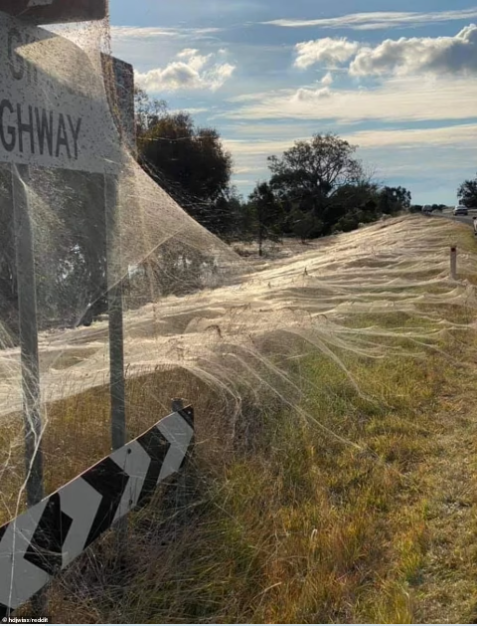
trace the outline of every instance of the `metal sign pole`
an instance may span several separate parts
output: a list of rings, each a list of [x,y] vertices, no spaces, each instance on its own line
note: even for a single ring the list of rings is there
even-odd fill
[[[110,377],[111,442],[113,451],[122,448],[126,442],[125,386],[124,373],[123,304],[122,299],[121,262],[120,232],[117,211],[117,180],[115,176],[107,174],[104,179],[105,215],[107,266],[108,309],[109,325]],[[122,559],[127,542],[128,522],[127,517],[123,517],[116,523],[116,540],[118,548],[118,558]]]
[[[21,362],[23,393],[23,411],[25,431],[25,453],[27,506],[31,507],[38,503],[43,497],[42,455],[41,446],[40,377],[38,345],[35,269],[33,237],[29,213],[27,184],[29,180],[29,168],[25,165],[12,165],[12,176],[13,206],[16,256],[19,320],[21,348]]]
[[[122,290],[120,236],[116,207],[117,201],[117,181],[114,175],[104,175],[105,200],[107,261],[107,278],[109,325],[111,415],[111,427],[112,449],[115,450],[125,445],[126,439],[125,394],[124,367]]]

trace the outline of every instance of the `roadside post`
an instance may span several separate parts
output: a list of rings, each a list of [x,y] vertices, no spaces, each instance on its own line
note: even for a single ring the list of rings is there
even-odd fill
[[[125,389],[124,373],[123,322],[120,234],[116,210],[117,192],[117,180],[114,175],[106,174],[104,178],[105,216],[106,237],[108,305],[109,329],[110,369],[111,435],[112,451],[120,448],[126,444]]]
[[[19,326],[21,349],[21,362],[25,443],[25,464],[27,507],[32,507],[43,498],[43,482],[41,436],[40,387],[40,372],[39,363],[34,250],[28,199],[29,167],[25,165],[12,165],[12,192],[18,292]]]
[[[116,450],[126,443],[126,429],[123,336],[123,285],[121,267],[121,236],[116,208],[118,183],[116,176],[108,174],[104,176],[107,259],[107,275],[109,326],[111,393],[111,433],[112,449]],[[134,71],[131,65],[108,55],[102,53],[101,58],[106,90],[111,112],[123,144],[131,151],[135,153],[136,144],[134,114]]]
[[[120,449],[126,444],[126,422],[125,399],[123,318],[123,293],[121,275],[121,260],[120,233],[116,208],[117,192],[117,180],[114,175],[106,174],[104,180],[105,214],[107,269],[109,343],[110,371],[110,394],[111,448],[113,452]],[[128,525],[128,516],[124,516],[116,522],[115,537],[118,557],[121,561],[127,543]]]
[[[190,492],[193,490],[194,478],[190,468],[191,463],[195,438],[193,415],[184,413],[184,402],[182,398],[176,397],[171,400],[171,406],[173,413],[177,413],[185,419],[190,420],[190,425],[193,433],[191,439],[187,452],[183,459],[181,467],[185,465],[189,465],[189,471],[178,474],[175,486],[175,492],[174,513],[180,512],[175,517],[177,524],[181,524],[187,512],[187,506],[190,501]]]
[[[457,247],[453,245],[450,249],[450,268],[451,278],[454,280],[458,279],[457,278]]]
[[[112,451],[123,448],[126,442],[125,380],[124,373],[123,287],[121,264],[122,255],[120,226],[117,210],[117,197],[118,183],[116,175],[106,174],[104,178],[106,239],[107,253],[107,274],[110,363],[110,389],[111,433]],[[110,109],[123,145],[127,146],[129,150],[135,153],[134,88],[134,71],[131,65],[108,55],[102,54],[102,68]],[[116,524],[115,530],[118,555],[122,555],[127,544],[128,518],[123,516]]]

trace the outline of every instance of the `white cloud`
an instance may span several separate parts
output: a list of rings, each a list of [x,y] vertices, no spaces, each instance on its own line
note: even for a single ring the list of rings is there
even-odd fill
[[[212,54],[205,55],[201,55],[197,49],[188,49],[183,50],[176,55],[178,59],[184,59],[184,63],[186,63],[190,68],[196,72],[199,72],[205,67],[212,57]]]
[[[477,123],[475,124],[464,124],[427,129],[371,130],[351,132],[342,132],[339,136],[353,144],[365,149],[398,148],[404,149],[420,147],[427,148],[432,148],[448,146],[468,148],[475,148],[477,136]],[[253,156],[279,154],[292,146],[294,141],[309,140],[312,135],[304,135],[299,137],[285,139],[260,141],[247,139],[232,139],[224,140],[224,146],[234,154],[244,156]],[[274,134],[280,135],[281,126],[274,126]]]
[[[232,75],[235,67],[228,63],[220,63],[214,62],[214,54],[202,55],[195,49],[187,48],[178,53],[175,60],[165,67],[151,70],[145,73],[136,73],[137,84],[148,92],[209,89],[214,91],[221,87]]]
[[[332,92],[329,87],[323,87],[315,90],[311,90],[306,88],[302,88],[298,89],[292,97],[292,102],[308,102],[311,100],[316,102],[323,99],[327,99],[332,97]]]
[[[173,38],[194,38],[196,39],[203,38],[221,31],[221,28],[177,28],[155,27],[119,26],[112,26],[111,31],[112,39],[114,44],[123,42],[125,40],[140,40],[142,41],[166,37]]]
[[[217,37],[215,33],[223,30],[214,28],[187,28],[116,26],[111,26],[111,46],[114,55],[133,64],[136,69],[143,72],[157,68],[165,68],[171,61],[178,60],[177,55],[184,49],[217,50]]]
[[[288,90],[287,92],[262,94],[253,101],[252,97],[234,110],[222,113],[219,117],[240,120],[291,119],[327,121],[334,120],[341,124],[358,122],[364,120],[376,120],[388,122],[399,121],[448,120],[471,119],[477,116],[477,81],[458,79],[413,76],[392,78],[376,89],[355,89],[327,90],[326,96],[322,86],[316,89],[303,88],[297,91]]]
[[[183,112],[189,113],[191,115],[195,115],[209,112],[210,110],[209,108],[201,107],[183,107],[185,108],[175,109],[169,109],[170,114],[175,114]]]
[[[327,73],[321,80],[321,85],[322,83],[325,87],[329,87],[333,83],[333,79],[334,80],[332,75],[331,72],[327,72]]]
[[[358,131],[346,136],[353,143],[363,147],[399,147],[403,148],[407,147],[424,146],[428,147],[435,146],[460,146],[473,147],[476,145],[477,133],[477,124],[461,124],[457,125],[428,129],[410,129],[388,130]]]
[[[337,67],[354,57],[349,66],[349,73],[353,76],[365,76],[393,74],[402,75],[421,73],[433,73],[439,75],[444,73],[465,75],[477,73],[477,26],[471,23],[454,36],[428,37],[402,37],[398,39],[387,39],[375,47],[368,46],[343,38],[325,38],[299,43],[295,46],[297,56],[294,65],[304,70],[314,65]]]
[[[256,184],[256,183],[258,179],[252,180],[254,179],[246,179],[234,178],[233,183],[238,186],[244,186],[251,187]]]
[[[407,38],[403,37],[397,40],[388,39],[384,41],[375,48],[367,47],[360,50],[350,66],[350,74],[356,76],[380,75],[393,73],[399,75],[414,74],[418,72],[425,73],[473,74],[477,73],[477,26],[472,24],[462,29],[455,37],[419,38]]]
[[[335,39],[331,38],[324,38],[296,44],[297,57],[295,61],[295,66],[301,69],[305,69],[313,65],[318,64],[334,67],[347,61],[357,53],[361,45],[344,38]]]
[[[246,174],[250,173],[255,172],[255,168],[243,166],[244,167],[234,167],[234,173],[235,175],[240,174]]]
[[[291,28],[311,27],[332,28],[348,28],[358,30],[371,30],[395,28],[423,24],[427,26],[438,23],[460,20],[473,19],[477,17],[477,7],[467,9],[430,12],[368,12],[352,14],[331,18],[309,19],[278,19],[262,23],[269,25]]]
[[[259,141],[251,141],[248,139],[223,139],[222,142],[226,150],[237,156],[248,157],[267,156],[273,154],[278,154],[289,148],[294,143],[289,140]],[[293,141],[305,140],[309,139],[309,137],[298,137]],[[276,129],[276,133],[278,133],[279,129]]]
[[[261,99],[266,98],[270,96],[270,92],[266,91],[261,92],[255,92],[247,94],[242,94],[235,96],[230,97],[225,101],[232,103],[255,102]],[[285,89],[275,90],[274,94],[278,95],[281,94],[285,96],[289,93],[289,90],[284,88]]]

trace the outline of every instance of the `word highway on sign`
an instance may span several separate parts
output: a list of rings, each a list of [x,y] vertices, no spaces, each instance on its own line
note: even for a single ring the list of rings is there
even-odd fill
[[[0,103],[0,142],[4,151],[34,156],[37,151],[40,156],[47,155],[51,158],[58,158],[63,157],[69,160],[78,160],[79,151],[78,144],[83,118],[72,119],[70,115],[51,111],[35,106],[24,106],[20,103],[13,104],[9,99],[3,99]]]
[[[62,168],[101,173],[114,172],[121,160],[120,138],[109,109],[100,65],[94,68],[87,54],[68,40],[33,26],[28,26],[0,12],[0,161],[51,168]]]

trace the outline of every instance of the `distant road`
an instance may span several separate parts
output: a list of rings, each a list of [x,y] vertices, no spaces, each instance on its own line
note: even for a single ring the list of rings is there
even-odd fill
[[[449,219],[453,221],[458,221],[467,224],[471,226],[473,225],[473,216],[477,216],[477,210],[473,209],[469,210],[469,216],[458,216],[456,217],[452,215],[452,209],[447,209],[441,212],[436,211],[431,214],[430,217],[437,217],[442,218]]]

